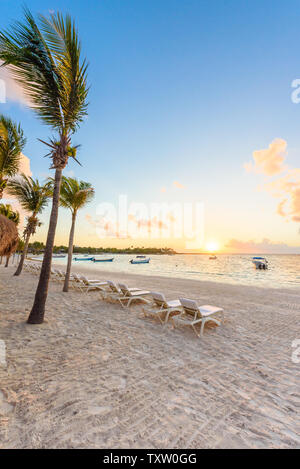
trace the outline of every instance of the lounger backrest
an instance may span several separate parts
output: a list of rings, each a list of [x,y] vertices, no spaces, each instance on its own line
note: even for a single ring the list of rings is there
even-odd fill
[[[194,300],[184,298],[180,298],[180,302],[183,307],[185,313],[191,315],[195,317],[201,315],[197,302]]]
[[[123,294],[127,296],[130,295],[130,292],[127,286],[128,285],[122,284],[124,283],[120,283],[118,284]]]
[[[160,307],[166,307],[166,300],[164,295],[160,293],[156,292],[151,292],[151,295],[155,303]]]
[[[86,284],[90,283],[89,282],[87,278],[83,275],[82,276],[81,274],[79,278]]]
[[[107,283],[111,289],[114,293],[120,293],[120,292],[116,284],[112,281],[109,281],[108,279]]]

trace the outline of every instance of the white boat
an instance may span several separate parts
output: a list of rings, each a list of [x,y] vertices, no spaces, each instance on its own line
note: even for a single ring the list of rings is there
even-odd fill
[[[150,258],[134,258],[136,259],[131,259],[129,262],[132,264],[148,264],[150,262]]]
[[[268,269],[268,262],[266,258],[262,257],[253,257],[252,259],[252,263],[253,263],[256,269],[264,270]]]

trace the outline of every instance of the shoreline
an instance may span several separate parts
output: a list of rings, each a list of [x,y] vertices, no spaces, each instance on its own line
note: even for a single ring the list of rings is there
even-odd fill
[[[214,285],[219,285],[224,288],[228,286],[234,288],[238,289],[242,288],[258,290],[262,293],[266,290],[273,290],[275,294],[279,292],[294,294],[300,298],[300,289],[289,287],[270,287],[249,285],[207,280],[186,278],[182,277],[168,277],[165,275],[159,275],[144,273],[130,273],[122,271],[109,271],[99,270],[96,268],[85,268],[84,265],[77,265],[73,263],[71,272],[86,274],[88,278],[90,275],[98,276],[99,280],[110,280],[110,277],[117,279],[120,278],[121,282],[126,277],[136,281],[138,283],[142,283],[138,280],[142,278],[153,279],[159,281],[167,281],[177,280],[183,282],[192,283],[197,282],[211,287]],[[65,271],[65,265],[59,264],[55,264],[55,259],[51,265],[55,268]],[[300,310],[300,303],[299,305],[299,312]],[[144,285],[145,288],[147,285]]]
[[[63,294],[61,284],[50,282],[44,323],[39,326],[27,325],[26,321],[32,304],[38,277],[26,272],[19,277],[12,276],[15,266],[0,268],[0,284],[3,292],[0,298],[0,339],[4,345],[6,366],[0,365],[0,448],[275,448],[300,448],[300,433],[298,428],[299,382],[299,364],[292,362],[293,341],[300,337],[300,292],[223,284],[213,282],[110,272],[82,271],[90,277],[122,280],[130,285],[160,291],[170,300],[185,296],[195,299],[201,304],[211,304],[225,308],[225,322],[220,327],[206,326],[203,337],[199,339],[190,328],[162,327],[157,319],[145,318],[139,304],[128,309],[107,301],[101,301],[97,292],[83,293],[72,291]]]
[[[76,271],[93,272],[98,276],[105,276],[116,273],[121,273],[125,275],[139,275],[151,277],[159,276],[163,278],[186,279],[193,281],[206,281],[228,285],[248,286],[265,289],[272,288],[276,290],[284,290],[297,291],[300,287],[300,278],[298,274],[300,267],[299,258],[288,256],[286,261],[285,256],[277,257],[273,259],[269,258],[270,264],[269,269],[265,271],[260,271],[253,266],[249,259],[238,255],[235,261],[233,257],[227,259],[227,257],[212,261],[205,258],[203,261],[197,260],[204,257],[192,256],[191,261],[186,261],[184,256],[178,256],[174,259],[162,258],[163,256],[154,257],[150,263],[145,265],[136,266],[129,263],[131,256],[125,255],[116,257],[115,262],[105,263],[81,262],[73,261],[72,268]],[[65,270],[66,262],[66,258],[62,259],[53,259],[53,264],[57,269]]]

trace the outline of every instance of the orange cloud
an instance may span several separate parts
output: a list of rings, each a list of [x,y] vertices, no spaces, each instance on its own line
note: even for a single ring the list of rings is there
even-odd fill
[[[247,241],[243,241],[235,239],[232,239],[227,243],[226,248],[230,249],[235,252],[258,254],[259,253],[263,254],[272,253],[291,253],[300,252],[300,247],[290,246],[284,243],[275,243],[266,238],[261,241],[257,241],[251,240]]]
[[[177,189],[183,189],[186,187],[177,181],[174,181],[173,184]]]
[[[286,147],[287,149],[287,143],[284,139],[277,138],[269,145],[268,149],[258,150],[253,152],[253,156],[254,162],[245,163],[244,168],[249,172],[254,172],[268,176],[271,176],[282,173],[284,170],[284,162],[286,158],[287,154]]]
[[[254,163],[246,163],[244,166],[247,171],[253,171],[257,173],[263,174],[267,177],[267,181],[263,184],[262,189],[266,191],[279,201],[277,208],[277,214],[291,221],[300,222],[300,168],[291,168],[284,164],[287,154],[287,141],[280,139],[276,139],[269,145],[269,149],[257,151],[253,152]],[[276,175],[275,179],[272,177]]]

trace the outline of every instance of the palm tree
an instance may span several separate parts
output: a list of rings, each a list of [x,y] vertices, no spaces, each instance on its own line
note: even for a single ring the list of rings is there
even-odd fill
[[[9,204],[5,204],[1,203],[0,206],[0,214],[1,214],[15,223],[15,225],[18,225],[20,221],[20,215],[18,211],[15,211],[13,210],[11,205]],[[6,262],[5,267],[8,267],[9,264],[10,254],[6,256]],[[0,264],[2,264],[2,255],[0,259]]]
[[[2,199],[4,190],[7,184],[8,178],[14,176],[18,171],[21,157],[21,153],[25,145],[26,141],[21,127],[8,118],[1,114],[0,115],[0,199]]]
[[[74,237],[76,218],[78,210],[82,209],[85,205],[91,201],[94,196],[94,190],[91,185],[92,184],[82,181],[78,181],[77,179],[69,177],[70,178],[63,177],[60,195],[60,205],[71,210],[72,217],[71,230],[70,228],[68,251],[68,259],[64,285],[63,290],[64,292],[68,292],[70,274],[71,270],[72,257],[73,251]]]
[[[13,210],[11,205],[9,204],[5,204],[1,203],[0,206],[0,214],[4,215],[6,217],[11,220],[17,225],[19,224],[20,220],[20,215],[18,211],[15,211]]]
[[[53,249],[58,213],[60,189],[63,169],[67,166],[69,157],[76,159],[74,155],[70,154],[71,136],[87,113],[87,66],[86,61],[81,59],[81,48],[74,22],[69,15],[63,16],[59,13],[53,14],[47,18],[39,14],[37,23],[28,9],[24,9],[24,22],[16,22],[9,31],[0,31],[0,58],[15,78],[32,104],[33,111],[57,133],[57,137],[52,139],[46,144],[50,149],[49,155],[52,161],[51,168],[55,169],[55,180],[52,201],[52,207],[44,256],[39,280],[32,309],[27,323],[38,324],[43,323],[50,275]]]
[[[25,243],[21,258],[17,269],[14,275],[18,276],[21,274],[25,258],[27,254],[28,246],[31,235],[35,234],[37,227],[41,225],[37,216],[45,208],[52,193],[51,188],[51,184],[48,182],[42,186],[37,179],[35,180],[31,177],[27,177],[24,173],[20,176],[13,179],[8,182],[7,189],[8,193],[17,199],[21,206],[25,211],[30,212],[30,216],[27,217],[27,223],[23,232],[23,236]]]

